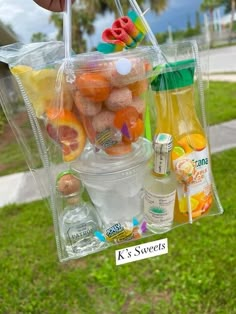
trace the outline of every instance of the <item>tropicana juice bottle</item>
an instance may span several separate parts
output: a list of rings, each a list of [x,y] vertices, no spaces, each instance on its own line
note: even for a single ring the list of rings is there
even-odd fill
[[[194,97],[194,88],[193,84],[194,80],[195,60],[191,59],[172,63],[167,63],[165,70],[152,81],[152,89],[156,92],[155,96],[157,109],[157,117],[156,134],[161,133],[170,133],[173,137],[172,166],[179,182],[177,189],[178,202],[176,204],[174,222],[186,222],[189,220],[200,216],[207,212],[211,206],[213,200],[211,180],[211,174],[209,162],[209,154],[207,138],[196,113]]]

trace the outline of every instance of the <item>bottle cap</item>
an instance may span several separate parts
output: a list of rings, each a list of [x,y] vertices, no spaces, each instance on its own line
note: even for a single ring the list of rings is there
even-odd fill
[[[155,134],[153,141],[153,148],[155,152],[163,153],[167,153],[171,151],[172,150],[172,146],[173,140],[172,135],[165,133],[160,133],[156,135]]]
[[[153,80],[152,81],[151,86],[153,91],[160,91],[171,90],[185,87],[193,85],[194,77],[194,73],[196,61],[193,59],[187,59],[189,60],[184,60],[176,62],[171,62],[166,64],[162,72]]]

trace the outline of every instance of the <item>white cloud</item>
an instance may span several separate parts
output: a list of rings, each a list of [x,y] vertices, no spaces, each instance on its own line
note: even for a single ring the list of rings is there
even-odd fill
[[[114,21],[115,17],[113,13],[107,12],[106,14],[102,15],[98,14],[97,17],[97,18],[94,22],[95,33],[89,38],[86,35],[85,37],[87,41],[88,47],[90,49],[96,47],[101,40],[102,31],[109,27],[111,27],[111,26]]]
[[[49,17],[51,13],[48,11],[43,9],[37,5],[35,3],[33,0],[14,0],[8,1],[4,0],[0,0],[0,19],[3,23],[10,24],[18,36],[20,41],[26,43],[30,42],[32,34],[38,32],[42,32],[47,34],[51,34],[56,31],[52,24],[49,24]]]
[[[0,0],[0,20],[6,24],[10,24],[18,36],[19,41],[26,43],[30,42],[32,34],[39,32],[46,33],[49,39],[55,39],[57,34],[57,30],[55,29],[54,25],[49,23],[49,19],[51,12],[44,9],[39,6],[32,0]],[[89,39],[85,34],[89,50],[98,44],[101,39],[102,32],[106,27],[110,27],[114,19],[114,14],[108,12],[104,15],[98,15],[96,21],[94,22],[95,32]]]

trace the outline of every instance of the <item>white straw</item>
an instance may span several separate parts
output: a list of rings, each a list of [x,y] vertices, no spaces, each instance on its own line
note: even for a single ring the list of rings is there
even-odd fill
[[[63,31],[65,47],[65,58],[68,59],[71,57],[72,44],[71,35],[71,0],[66,0],[65,3],[65,8],[63,18]]]
[[[136,12],[141,18],[144,25],[147,31],[147,36],[148,34],[149,39],[153,46],[154,47],[159,50],[160,50],[160,48],[156,38],[153,33],[149,26],[149,25],[144,17],[142,12],[139,6],[135,0],[130,0],[130,4],[131,4],[133,8]]]
[[[189,193],[189,189],[187,185],[186,187],[186,191],[187,203],[188,212],[189,222],[191,224],[193,223],[192,216],[192,211],[191,202],[191,198]]]

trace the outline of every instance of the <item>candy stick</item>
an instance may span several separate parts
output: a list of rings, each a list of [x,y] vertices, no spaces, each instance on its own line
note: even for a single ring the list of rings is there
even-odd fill
[[[121,51],[122,51],[124,47],[123,45],[109,43],[105,43],[101,42],[103,43],[99,43],[97,47],[97,51],[101,52],[105,54],[110,53]]]
[[[133,22],[128,16],[123,16],[125,17],[121,17],[114,21],[114,22],[112,25],[112,29],[117,28],[121,28],[131,37],[137,42],[141,42],[144,37],[144,34],[137,28]]]
[[[127,46],[128,48],[132,48],[136,47],[137,44],[136,43],[123,28],[108,28],[103,31],[102,36],[103,41],[106,41],[104,42],[115,44]]]
[[[193,223],[192,216],[192,210],[191,201],[191,197],[189,191],[189,187],[190,186],[186,185],[186,189],[187,205],[188,211],[189,223],[191,224]]]
[[[187,199],[187,206],[189,219],[189,223],[192,223],[192,213],[191,198],[189,189],[190,185],[193,181],[194,174],[196,170],[195,168],[195,164],[192,160],[185,158],[180,158],[180,159],[175,165],[175,171],[177,178],[177,179],[180,183],[184,185],[184,188],[185,196]]]

